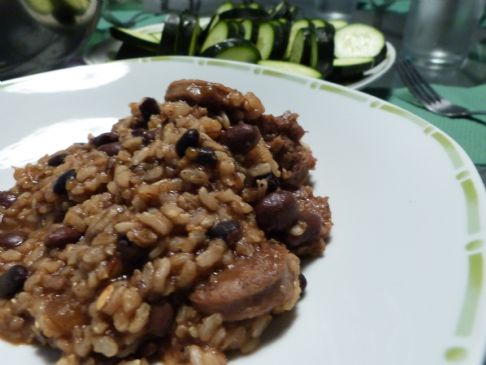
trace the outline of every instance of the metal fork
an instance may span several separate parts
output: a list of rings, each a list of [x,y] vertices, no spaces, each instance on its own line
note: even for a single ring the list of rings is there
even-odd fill
[[[460,118],[471,117],[474,115],[486,115],[486,110],[482,111],[471,111],[458,105],[453,104],[449,101],[441,97],[419,73],[409,60],[399,60],[396,65],[398,72],[403,82],[411,92],[424,106],[429,111],[452,118]]]

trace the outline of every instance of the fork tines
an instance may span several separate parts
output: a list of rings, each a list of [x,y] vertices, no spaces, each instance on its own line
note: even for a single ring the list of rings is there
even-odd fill
[[[442,99],[423,78],[409,60],[399,60],[396,64],[398,72],[404,84],[409,88],[413,95],[425,105],[429,105],[437,103]]]

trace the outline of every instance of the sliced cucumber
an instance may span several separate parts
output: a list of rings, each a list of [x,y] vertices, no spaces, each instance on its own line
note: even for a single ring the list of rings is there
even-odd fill
[[[284,18],[291,21],[295,19],[297,15],[298,11],[298,7],[294,5],[289,4],[287,0],[283,0],[269,11],[270,16],[274,19],[277,19]]]
[[[328,24],[329,23],[334,26],[335,29],[338,30],[348,25],[348,22],[344,20],[336,19],[334,20],[328,20]]]
[[[260,53],[253,43],[247,40],[243,39],[234,38],[230,38],[222,42],[217,43],[207,48],[201,55],[205,57],[210,57],[229,60],[245,62],[256,63],[261,59]]]
[[[231,0],[227,0],[219,6],[216,10],[216,14],[220,14],[231,9],[235,8],[235,6],[234,4]]]
[[[181,40],[180,33],[180,27],[181,19],[180,14],[172,13],[168,15],[165,21],[160,43],[160,50],[161,54],[168,55],[177,54],[179,50]]]
[[[199,18],[191,14],[185,12],[181,14],[180,29],[179,28],[180,36],[180,46],[178,50],[178,54],[184,55],[188,55],[192,56],[196,54],[198,50],[198,44],[199,36],[201,32],[201,28],[199,22]]]
[[[75,14],[79,15],[83,15],[87,10],[89,8],[90,2],[89,0],[64,0],[64,3],[70,7],[74,12]]]
[[[202,35],[204,40],[207,36],[207,35],[212,28],[219,22],[220,18],[219,19],[219,14],[234,8],[235,7],[234,3],[230,0],[226,0],[228,1],[223,2],[216,10],[214,15],[212,16],[210,21],[207,26],[204,30]]]
[[[51,0],[25,0],[25,5],[33,11],[39,14],[47,15],[51,13],[54,9],[55,6]]]
[[[242,8],[233,8],[219,14],[220,19],[226,20],[229,19],[245,19],[260,20],[269,18],[269,14],[264,10],[259,8],[240,7]]]
[[[335,59],[333,62],[333,68],[331,78],[335,80],[342,80],[351,79],[361,75],[373,67],[374,61],[372,57],[360,57],[358,58],[347,58]]]
[[[282,57],[285,47],[285,34],[283,29],[278,22],[274,21],[266,21],[259,24],[258,35],[256,43],[256,47],[259,49],[262,59],[265,60],[270,58],[274,59],[278,59]]]
[[[323,77],[325,77],[331,73],[333,65],[334,53],[334,29],[332,25],[327,24],[323,27],[316,27],[314,31],[315,33],[316,49],[317,55],[311,59],[316,61],[316,63],[310,65],[322,73]]]
[[[335,33],[335,54],[336,58],[376,57],[380,53],[385,45],[385,39],[383,33],[371,26],[363,24],[352,24],[342,28]]]
[[[317,53],[315,41],[315,37],[313,32],[313,28],[308,27],[299,29],[294,39],[293,45],[288,60],[293,63],[299,63],[303,65],[311,66],[312,62],[312,55],[317,56]]]
[[[259,65],[273,68],[277,69],[286,73],[290,73],[299,75],[317,78],[322,78],[322,74],[318,71],[312,68],[302,65],[284,61],[268,60],[263,60],[258,62]]]
[[[129,44],[130,46],[139,48],[148,51],[157,52],[159,48],[159,42],[153,38],[153,36],[144,33],[129,29],[112,27],[110,29],[110,33],[112,37],[121,41],[125,44]]]
[[[327,24],[325,20],[316,18],[311,20],[312,24],[316,27],[326,27],[326,23]]]
[[[201,52],[203,52],[208,48],[217,43],[223,42],[225,40],[229,38],[238,37],[240,32],[239,26],[234,22],[221,20],[215,25],[213,29],[210,30],[201,48]]]
[[[380,52],[379,52],[377,56],[374,57],[374,65],[376,65],[380,63],[386,58],[387,52],[387,48],[386,43]]]
[[[239,5],[236,7],[243,8],[262,9],[263,9],[263,6],[260,4],[251,0],[245,0],[242,2],[244,3]]]
[[[249,19],[245,19],[245,20],[240,21],[240,23],[244,30],[243,37],[243,38],[247,40],[251,40],[252,38],[253,33],[254,29],[254,23],[253,21]]]
[[[288,59],[292,50],[293,44],[296,36],[300,29],[307,28],[310,26],[310,22],[306,19],[302,19],[294,22],[291,27],[286,50],[284,57],[284,58]]]
[[[299,12],[299,8],[295,5],[290,5],[288,11],[287,18],[290,20],[294,20],[297,16]]]

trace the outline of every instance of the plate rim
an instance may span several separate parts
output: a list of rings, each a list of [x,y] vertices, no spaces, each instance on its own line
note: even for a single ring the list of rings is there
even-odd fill
[[[358,103],[365,104],[370,108],[397,116],[421,129],[424,134],[433,139],[447,156],[452,165],[451,169],[456,173],[455,181],[463,191],[467,209],[467,216],[466,226],[473,228],[464,235],[468,242],[457,243],[463,245],[468,263],[466,276],[468,281],[464,284],[465,291],[460,312],[458,316],[456,333],[451,334],[452,338],[461,338],[462,340],[445,348],[444,355],[444,360],[451,362],[460,362],[467,356],[468,350],[473,350],[483,354],[482,360],[486,351],[486,340],[479,350],[473,342],[466,346],[466,338],[460,329],[466,320],[471,327],[480,322],[480,317],[486,317],[486,307],[481,310],[480,303],[484,303],[486,296],[484,261],[486,254],[486,237],[485,224],[481,223],[486,215],[486,189],[470,157],[458,143],[444,131],[418,116],[407,110],[361,91],[327,81],[304,76],[290,75],[278,70],[254,64],[208,58],[184,56],[155,56],[149,57],[114,61],[103,64],[78,66],[70,68],[50,71],[0,82],[0,97],[10,85],[15,85],[35,79],[41,75],[57,73],[66,73],[69,77],[70,70],[82,68],[87,69],[118,63],[131,64],[162,62],[189,63],[205,67],[224,67],[259,75],[261,74],[275,78],[283,78],[314,90],[320,90],[344,97]],[[469,301],[468,296],[471,292],[470,288],[473,282],[480,283],[479,288],[472,288],[477,291],[475,296],[476,312],[472,319],[465,311]],[[483,341],[486,339],[486,332],[477,334],[477,336],[483,335]],[[469,333],[473,340],[475,336]]]

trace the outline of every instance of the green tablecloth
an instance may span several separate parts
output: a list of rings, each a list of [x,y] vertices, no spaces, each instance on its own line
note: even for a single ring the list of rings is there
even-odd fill
[[[480,122],[464,119],[454,119],[443,117],[428,111],[421,107],[409,92],[403,88],[389,90],[391,93],[385,96],[373,89],[367,90],[371,93],[380,96],[394,104],[410,111],[426,120],[444,131],[459,143],[469,155],[475,164],[486,164],[486,116],[477,116]],[[486,84],[475,87],[467,88],[434,85],[435,90],[450,101],[469,108],[472,110],[486,110]]]

